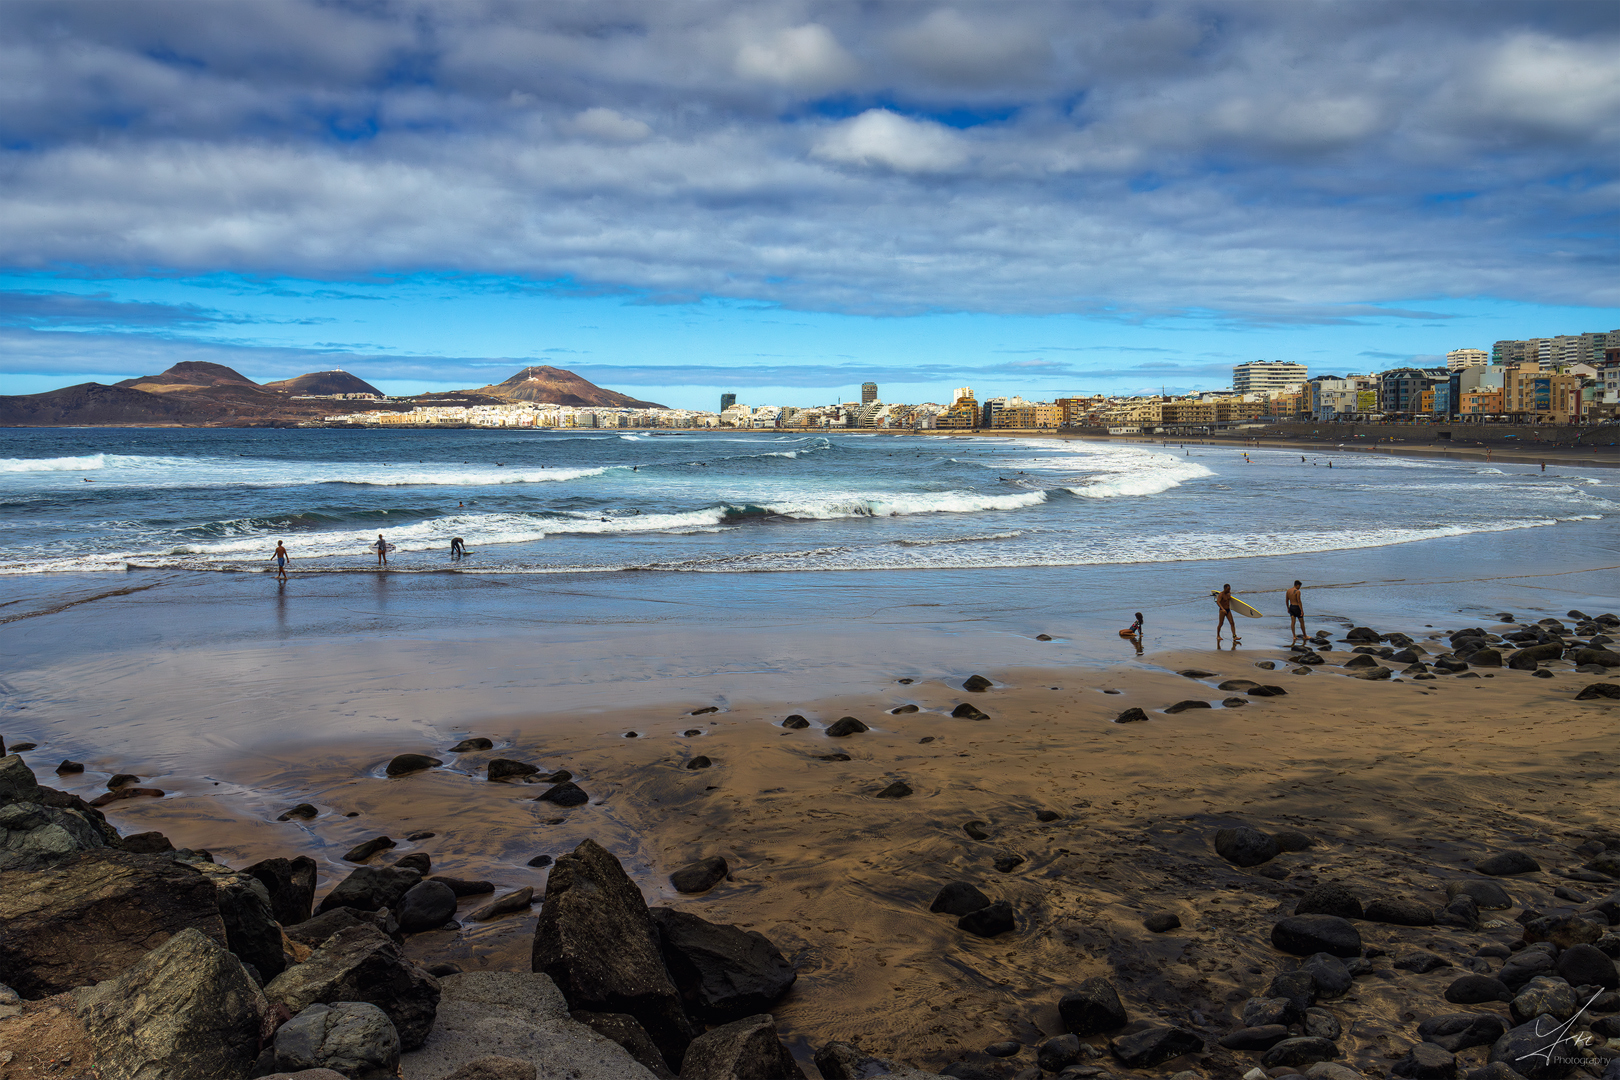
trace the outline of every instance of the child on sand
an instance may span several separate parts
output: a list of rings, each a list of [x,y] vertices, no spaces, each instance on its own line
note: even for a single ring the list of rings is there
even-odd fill
[[[1135,614],[1135,622],[1129,627],[1119,631],[1119,636],[1123,638],[1132,638],[1140,635],[1143,625],[1143,614],[1139,612]]]

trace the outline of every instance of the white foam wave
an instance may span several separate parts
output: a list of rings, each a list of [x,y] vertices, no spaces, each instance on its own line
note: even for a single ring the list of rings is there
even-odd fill
[[[0,459],[0,473],[65,472],[78,472],[100,470],[106,466],[107,455],[99,453],[93,455],[36,459],[18,458],[8,458]]]
[[[941,513],[963,513],[1013,510],[1035,506],[1048,500],[1045,491],[1034,491],[1008,495],[991,496],[969,491],[859,495],[843,498],[793,500],[760,504],[766,511],[786,517],[821,520],[861,517],[886,517]]]
[[[392,473],[379,470],[347,475],[332,475],[298,478],[303,482],[390,487],[397,486],[490,486],[567,481],[604,474],[609,467],[590,468],[498,469],[430,471],[404,471]]]

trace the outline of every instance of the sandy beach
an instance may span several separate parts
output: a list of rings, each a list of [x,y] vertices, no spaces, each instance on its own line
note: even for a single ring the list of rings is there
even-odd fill
[[[497,716],[465,734],[490,737],[494,750],[452,756],[449,742],[408,738],[265,750],[216,775],[237,797],[207,792],[114,802],[107,813],[123,833],[155,830],[232,866],[307,853],[321,863],[322,891],[349,870],[340,853],[379,834],[402,841],[375,863],[422,851],[438,873],[542,890],[547,872],[525,864],[592,838],[620,857],[650,902],[764,932],[796,965],[800,981],[775,1015],[802,1062],[828,1038],[934,1070],[958,1060],[989,1062],[984,1046],[1059,1034],[1056,999],[1086,976],[1113,978],[1133,1017],[1177,1024],[1208,1036],[1200,1068],[1236,1077],[1241,1056],[1214,1048],[1244,1000],[1263,991],[1278,965],[1266,931],[1311,884],[1338,881],[1361,895],[1444,903],[1444,883],[1500,849],[1530,851],[1546,872],[1507,883],[1519,909],[1569,906],[1552,895],[1579,844],[1614,828],[1617,701],[1573,701],[1592,676],[1564,671],[1547,680],[1507,669],[1421,681],[1345,678],[1342,643],[1326,664],[1295,675],[1282,648],[1160,653],[1118,668],[1020,668],[986,671],[993,688],[969,694],[955,675],[807,701],[754,702],[695,717],[685,708],[606,710],[573,719]],[[1448,968],[1420,977],[1374,978],[1331,1007],[1345,1025],[1345,1063],[1377,1075],[1414,1015],[1458,972]],[[475,970],[526,970],[535,917],[521,914],[408,938],[409,955]],[[1517,937],[1511,912],[1493,912],[1478,931],[1369,925],[1364,939],[1391,954],[1422,946],[1459,965],[1483,944]],[[927,908],[942,884],[960,879],[1015,908],[1016,932],[980,940]],[[1227,864],[1211,848],[1217,829],[1238,825],[1303,831],[1314,845],[1250,870]],[[591,802],[568,811],[534,799],[546,787],[484,779],[492,757],[570,771]],[[667,878],[676,868],[719,854],[732,877],[699,897],[676,894]],[[389,779],[382,770],[395,753],[437,755],[444,766]],[[1218,690],[1230,678],[1281,686],[1285,696],[1263,697]],[[833,739],[823,729],[843,715],[861,719],[871,731]],[[1150,912],[1175,913],[1182,928],[1155,935],[1141,923]],[[296,800],[320,809],[314,822],[275,820]],[[102,778],[93,768],[61,786],[93,794]],[[1164,707],[1192,698],[1216,707],[1166,715]],[[977,722],[948,715],[966,701],[989,716]],[[897,779],[913,790],[903,799],[875,797]],[[1132,706],[1146,711],[1146,722],[1115,723]],[[800,731],[780,726],[793,713],[812,722]]]

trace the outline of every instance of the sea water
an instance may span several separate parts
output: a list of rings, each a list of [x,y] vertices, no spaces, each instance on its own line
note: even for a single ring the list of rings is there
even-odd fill
[[[1192,444],[900,435],[477,430],[407,431],[128,429],[0,430],[0,574],[128,570],[263,571],[278,541],[287,545],[294,571],[372,571],[377,536],[395,546],[388,563],[394,572],[451,571],[469,574],[740,573],[1108,566],[1234,559],[1371,549],[1532,529],[1554,544],[1561,526],[1612,518],[1620,506],[1620,479],[1613,470],[1560,463],[1536,466],[1409,458],[1333,447],[1306,451]],[[451,538],[461,537],[471,555],[452,561]]]

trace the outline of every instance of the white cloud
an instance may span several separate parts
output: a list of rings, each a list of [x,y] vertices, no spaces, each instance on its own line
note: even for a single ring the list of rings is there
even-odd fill
[[[592,107],[581,112],[572,121],[573,129],[583,135],[611,142],[637,142],[649,137],[653,130],[644,122],[624,115],[612,109],[603,107]]]
[[[962,141],[943,125],[908,118],[885,109],[871,109],[853,118],[836,124],[818,139],[812,151],[814,157],[842,164],[885,167],[906,173],[935,173],[952,171],[964,164],[968,156]]]
[[[737,73],[746,78],[774,83],[791,88],[813,92],[822,92],[840,87],[852,81],[858,73],[857,64],[826,26],[812,23],[777,31],[765,40],[746,42],[738,50],[734,66]]]
[[[1611,136],[1620,130],[1620,65],[1615,61],[1620,52],[1620,38],[1592,41],[1559,40],[1540,33],[1516,35],[1500,45],[1486,61],[1481,75],[1482,105],[1501,118],[1531,127],[1566,135],[1589,135],[1605,128]]]

